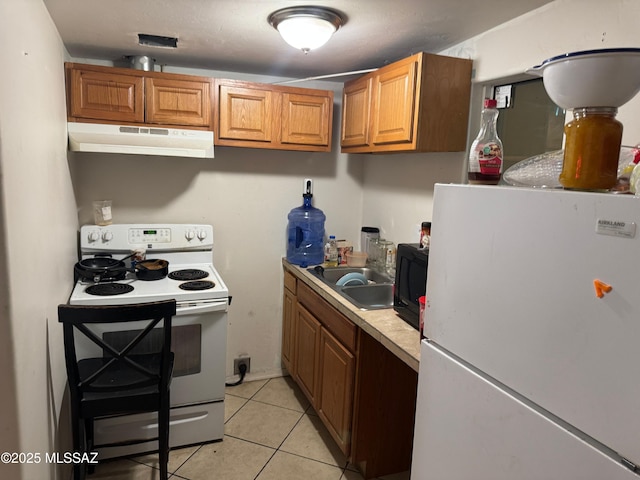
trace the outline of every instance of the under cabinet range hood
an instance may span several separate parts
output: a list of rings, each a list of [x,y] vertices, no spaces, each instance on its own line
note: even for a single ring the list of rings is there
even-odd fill
[[[145,127],[69,122],[68,127],[69,150],[83,152],[119,153],[128,154],[209,158],[214,158],[214,151],[213,132],[209,131],[168,128]]]

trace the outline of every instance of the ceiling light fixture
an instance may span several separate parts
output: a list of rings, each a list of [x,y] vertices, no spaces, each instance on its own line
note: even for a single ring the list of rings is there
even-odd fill
[[[297,49],[301,50],[306,54],[311,50],[316,49],[324,45],[339,28],[346,22],[341,14],[334,10],[323,7],[311,6],[297,6],[277,10],[268,17],[268,21],[280,34],[287,43]]]

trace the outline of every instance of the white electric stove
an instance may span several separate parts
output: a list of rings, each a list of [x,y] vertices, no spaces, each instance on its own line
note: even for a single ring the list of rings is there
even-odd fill
[[[170,446],[176,447],[223,439],[227,316],[230,299],[227,287],[213,265],[213,228],[209,225],[185,224],[115,224],[107,226],[86,225],[81,228],[79,241],[81,260],[104,256],[123,261],[128,271],[122,273],[116,280],[96,281],[92,278],[78,277],[69,301],[72,305],[118,305],[176,299],[177,313],[173,320],[172,334],[172,347],[175,357],[174,374],[171,390]],[[152,414],[140,414],[107,419],[96,422],[95,429],[96,444],[136,438],[154,437],[157,433],[156,416]],[[167,276],[156,280],[139,280],[129,257],[135,252],[149,259],[162,259],[169,263]],[[142,444],[106,449],[100,452],[100,459],[152,451],[157,448],[156,441]],[[121,336],[125,342],[129,332],[106,328],[96,331],[100,336]],[[96,356],[101,354],[91,342],[85,340],[81,357]]]

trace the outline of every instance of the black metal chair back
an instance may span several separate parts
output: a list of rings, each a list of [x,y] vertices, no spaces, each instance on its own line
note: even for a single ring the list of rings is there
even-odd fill
[[[173,369],[173,354],[171,350],[171,333],[172,317],[176,312],[176,300],[127,305],[100,306],[60,305],[58,309],[59,320],[63,325],[65,356],[71,402],[73,447],[76,452],[91,453],[96,448],[126,445],[157,440],[160,459],[161,478],[166,480],[168,455],[170,387]],[[107,444],[95,445],[93,431],[94,420],[103,417],[139,413],[144,412],[158,412],[158,436],[151,438],[127,439]],[[87,359],[78,354],[78,336],[88,337],[96,354]],[[86,476],[84,465],[74,464],[74,478],[80,480]],[[98,324],[109,324],[110,328],[97,330]],[[119,325],[115,332],[113,324]]]

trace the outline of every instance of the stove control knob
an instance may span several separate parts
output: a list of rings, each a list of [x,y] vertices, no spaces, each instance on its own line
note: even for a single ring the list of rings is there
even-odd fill
[[[102,235],[102,240],[105,242],[107,242],[113,239],[113,234],[111,231],[107,230],[105,230]]]
[[[89,231],[88,238],[89,242],[95,242],[99,240],[100,239],[100,235],[99,231],[91,231],[90,233]]]
[[[194,239],[195,237],[195,232],[192,230],[187,230],[185,233],[185,235],[186,239],[190,241]]]
[[[205,240],[207,236],[207,232],[204,230],[199,230],[197,235],[199,240]]]

